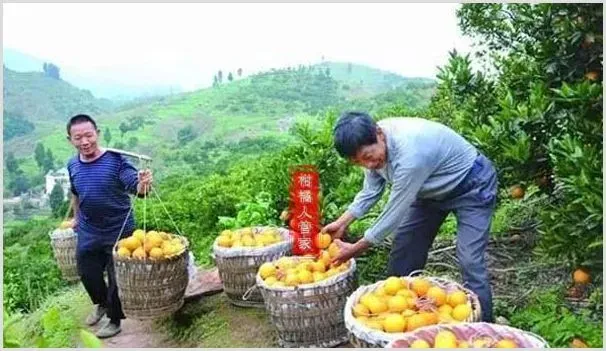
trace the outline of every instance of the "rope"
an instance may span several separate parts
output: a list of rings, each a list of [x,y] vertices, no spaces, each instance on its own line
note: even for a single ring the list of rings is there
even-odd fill
[[[177,225],[168,211],[164,203],[160,198],[157,191],[156,192],[155,187],[152,187],[152,191],[156,196],[163,208],[169,218],[174,226],[177,232],[180,236],[183,236]]]
[[[65,214],[63,221],[66,221],[69,215],[73,208],[73,202],[70,198],[68,208]],[[74,215],[75,217],[75,212]]]

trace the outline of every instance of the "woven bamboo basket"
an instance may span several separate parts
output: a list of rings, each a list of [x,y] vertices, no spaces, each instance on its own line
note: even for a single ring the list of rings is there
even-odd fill
[[[168,316],[180,309],[183,305],[185,292],[189,281],[188,272],[189,244],[186,238],[178,235],[173,235],[182,241],[185,250],[179,254],[172,257],[160,260],[147,259],[141,260],[130,258],[119,257],[114,249],[113,257],[118,291],[124,314],[129,318],[141,320],[148,320]]]
[[[69,282],[75,282],[80,280],[77,267],[76,255],[77,239],[77,234],[70,228],[68,229],[56,229],[49,233],[51,244],[56,262],[61,272],[63,279]]]
[[[283,256],[291,255],[292,247],[292,239],[287,228],[276,228],[279,232],[283,241],[262,248],[250,247],[228,248],[219,246],[216,238],[213,245],[213,257],[215,260],[225,292],[232,304],[243,307],[251,307],[264,308],[263,297],[258,289],[254,289],[256,283],[255,279],[258,269],[263,263],[273,261]],[[252,229],[255,234],[274,227],[253,227]]]
[[[356,320],[352,313],[353,306],[359,301],[361,296],[374,290],[384,283],[384,281],[379,281],[374,284],[360,287],[349,297],[346,304],[344,313],[346,326],[349,332],[349,339],[353,346],[360,348],[383,348],[388,342],[400,337],[405,333],[389,333],[369,328]],[[445,278],[424,276],[423,278],[429,281],[433,284],[441,287],[446,290],[456,289],[464,291],[468,298],[468,303],[472,310],[472,314],[463,322],[476,322],[481,320],[481,310],[479,301],[477,295],[460,284]]]
[[[347,330],[344,323],[343,310],[347,297],[356,289],[356,261],[352,259],[347,270],[320,282],[300,285],[295,287],[268,287],[259,274],[255,279],[265,301],[265,307],[278,334],[278,341],[281,347],[308,347],[321,348],[332,347],[342,344],[348,340]],[[294,257],[298,261],[306,259],[302,257]]]
[[[439,325],[424,327],[411,332],[406,333],[388,343],[384,348],[408,348],[414,340],[421,339],[426,341],[432,346],[437,333],[442,330],[447,330],[451,331],[456,335],[458,340],[464,340],[473,346],[473,341],[479,338],[486,338],[490,340],[490,344],[484,347],[489,348],[497,341],[506,338],[515,342],[519,348],[549,348],[548,343],[541,337],[533,333],[507,326],[481,322],[476,323],[463,323],[447,325]]]

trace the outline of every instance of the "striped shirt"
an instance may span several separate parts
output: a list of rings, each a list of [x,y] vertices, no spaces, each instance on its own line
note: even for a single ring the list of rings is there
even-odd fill
[[[387,158],[385,166],[381,169],[375,170],[366,169],[363,189],[358,193],[348,209],[355,218],[361,218],[380,198],[388,181],[392,186],[388,202],[373,226],[365,232],[364,238],[372,244],[380,244],[387,235],[393,232],[405,217],[412,203],[417,199],[430,199],[438,201],[446,197],[464,178],[470,170],[478,154],[476,148],[454,131],[445,125],[421,118],[400,117],[381,120],[377,123],[386,136]]]
[[[91,162],[83,162],[78,155],[69,161],[67,167],[70,179],[72,193],[78,197],[77,225],[75,229],[78,234],[78,249],[94,248],[104,248],[108,246],[113,246],[124,224],[122,236],[132,233],[135,227],[133,212],[126,218],[131,206],[131,200],[128,194],[136,194],[138,181],[137,170],[123,155],[106,150],[103,155]]]

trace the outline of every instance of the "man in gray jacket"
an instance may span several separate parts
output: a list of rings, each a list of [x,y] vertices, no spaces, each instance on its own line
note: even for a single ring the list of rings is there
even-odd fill
[[[349,112],[341,116],[334,129],[334,143],[339,155],[366,169],[363,187],[346,211],[335,221],[324,227],[323,231],[331,234],[335,239],[340,238],[352,221],[364,215],[380,198],[388,181],[392,186],[388,202],[380,215],[360,240],[353,244],[336,240],[341,250],[334,263],[340,263],[363,252],[371,246],[381,243],[388,234],[394,233],[393,247],[390,253],[388,275],[404,276],[425,266],[429,250],[441,225],[448,214],[453,211],[457,220],[457,256],[460,263],[465,283],[479,296],[483,320],[492,322],[492,296],[485,259],[491,221],[495,206],[497,191],[497,176],[492,163],[461,136],[446,126],[426,119],[405,117],[384,119],[376,123],[367,113]]]

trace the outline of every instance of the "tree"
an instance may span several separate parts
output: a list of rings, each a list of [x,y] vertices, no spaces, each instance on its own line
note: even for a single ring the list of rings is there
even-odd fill
[[[29,183],[28,179],[23,172],[19,169],[15,175],[11,180],[9,184],[9,188],[12,189],[13,195],[16,196],[26,192],[29,188]]]
[[[228,76],[227,78],[229,82],[232,82],[233,80],[233,76],[231,71],[230,73],[229,71]]]
[[[213,82],[212,86],[214,87],[218,86],[219,82],[218,81],[217,75],[214,75],[213,78]]]
[[[185,127],[180,129],[177,136],[179,143],[183,144],[187,144],[189,142],[194,140],[197,136],[197,134],[193,128],[192,125],[189,125]]]
[[[53,170],[55,166],[55,162],[53,154],[50,148],[48,148],[47,150],[46,148],[46,153],[44,161],[44,165],[43,169],[44,173],[46,173],[51,170]]]
[[[217,74],[217,80],[219,84],[221,84],[223,80],[223,74],[221,70],[219,70]]]
[[[6,157],[5,160],[5,165],[8,173],[15,174],[16,174],[19,169],[19,164],[16,158],[15,157],[13,152],[9,152]]]
[[[55,215],[57,211],[61,206],[64,201],[64,192],[62,187],[59,182],[55,182],[54,186],[53,187],[49,196],[49,201],[51,209]]]
[[[130,130],[130,128],[129,124],[123,121],[123,122],[120,123],[119,128],[119,129],[121,133],[121,138],[123,138],[126,133]]]
[[[107,146],[109,146],[112,138],[111,133],[109,127],[106,127],[104,133],[104,140]]]
[[[44,145],[41,143],[37,143],[34,153],[35,160],[39,168],[43,171],[46,163],[46,151]]]
[[[352,63],[348,63],[347,68],[347,73],[350,74],[352,73]]]
[[[574,265],[601,265],[603,241],[602,173],[603,143],[601,133],[595,133],[603,127],[602,63],[603,59],[602,4],[464,4],[457,13],[462,32],[476,40],[476,46],[487,48],[478,52],[477,58],[490,69],[490,75],[472,71],[470,57],[452,53],[448,65],[440,69],[438,86],[429,109],[429,115],[439,119],[461,133],[492,159],[498,169],[501,187],[520,186],[526,187],[534,182],[549,195],[549,202],[540,211],[540,238],[537,252],[551,259],[563,260]]]
[[[136,147],[138,143],[138,139],[136,137],[132,137],[128,139],[127,147],[130,149],[132,149]]]
[[[243,72],[242,69],[243,68],[238,68],[237,73],[238,77],[241,77]]]
[[[57,66],[52,63],[44,63],[43,66],[44,75],[51,78],[55,79],[60,80],[60,70],[58,66]]]

